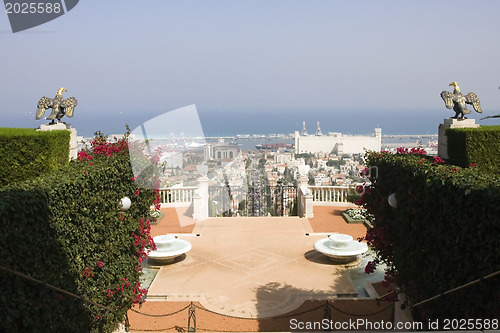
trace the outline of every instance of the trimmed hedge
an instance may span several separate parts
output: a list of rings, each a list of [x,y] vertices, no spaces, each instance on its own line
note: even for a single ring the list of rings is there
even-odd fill
[[[53,332],[112,332],[123,319],[128,309],[144,295],[145,290],[140,288],[139,278],[141,274],[140,261],[145,259],[145,248],[155,246],[151,239],[149,222],[150,208],[157,197],[154,190],[141,188],[137,185],[130,165],[126,143],[121,142],[115,145],[99,144],[94,146],[94,152],[83,152],[67,166],[42,178],[9,185],[0,190],[0,223],[2,230],[0,237],[2,265],[111,308],[110,312],[96,306],[54,291],[48,288],[0,270],[0,307],[3,313],[0,322],[0,331]],[[120,199],[126,196],[132,200],[132,207],[124,213],[120,209]],[[98,154],[96,148],[106,146]]]
[[[467,167],[474,162],[478,168],[489,173],[500,174],[500,126],[482,126],[478,128],[453,128],[447,129],[446,133],[448,142],[448,152],[450,163],[464,167]]]
[[[70,133],[69,131],[36,131],[35,129],[19,128],[0,128],[0,187],[9,183],[31,179],[53,172],[59,168],[68,164]]]
[[[373,215],[373,228],[369,229],[365,238],[378,254],[374,262],[369,262],[365,270],[368,274],[380,263],[387,263],[387,280],[395,282],[407,296],[406,305],[414,304],[500,270],[500,177],[486,174],[474,167],[464,168],[441,164],[443,160],[416,154],[397,154],[369,152],[365,159],[370,172],[371,185],[364,188],[356,203],[361,204]],[[462,318],[500,318],[500,292],[498,288],[500,277],[496,276],[413,308],[415,319],[427,323],[427,319]],[[388,205],[388,198],[393,192],[397,197],[397,209]]]

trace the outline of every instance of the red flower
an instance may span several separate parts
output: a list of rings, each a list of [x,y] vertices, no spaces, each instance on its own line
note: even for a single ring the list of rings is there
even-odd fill
[[[411,147],[410,154],[415,154],[426,155],[426,153],[424,149],[422,148],[414,148],[416,147],[412,148]]]
[[[472,163],[468,166],[471,167],[475,167],[476,165],[476,163]]]
[[[103,262],[99,260],[97,263],[98,268],[99,267],[103,267]]]
[[[457,168],[453,168],[450,170],[454,171],[458,171],[458,169]]]
[[[399,154],[408,154],[409,152],[408,148],[402,147],[400,147],[396,149],[398,155]]]
[[[93,158],[93,156],[92,155],[88,155],[86,152],[82,151],[81,151],[79,152],[78,152],[77,156],[78,160],[82,161],[87,160],[92,160]]]
[[[138,190],[135,191],[134,196],[137,196],[140,192],[139,188]]]
[[[83,275],[86,277],[84,278],[88,278],[92,276],[93,276],[93,274],[91,270],[90,271],[90,267],[89,269],[88,267],[84,269],[81,273],[81,275]]]
[[[357,185],[355,189],[357,190],[355,191],[359,194],[362,194],[364,191],[364,186],[360,185]]]
[[[442,157],[437,156],[436,156],[432,159],[434,159],[434,164],[441,164],[446,162],[441,158]]]
[[[374,272],[376,267],[375,263],[371,261],[369,261],[366,266],[365,269],[365,273],[368,274],[369,274]]]
[[[361,178],[362,177],[366,176],[369,177],[369,168],[365,167],[360,173]]]

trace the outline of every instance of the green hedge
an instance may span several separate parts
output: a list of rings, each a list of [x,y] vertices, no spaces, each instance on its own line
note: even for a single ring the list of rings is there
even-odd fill
[[[36,178],[56,170],[61,167],[68,164],[70,131],[36,131],[35,129],[19,128],[0,128],[0,187],[6,184],[13,182]]]
[[[476,167],[486,172],[497,174],[500,173],[500,126],[482,126],[478,128],[449,128],[446,132],[448,143],[448,152],[450,163],[464,167],[468,167],[470,164],[475,163]]]
[[[364,188],[364,192],[356,202],[363,205],[373,216],[373,228],[369,229],[365,238],[378,254],[375,261],[368,264],[365,271],[370,272],[374,266],[385,262],[388,266],[388,280],[394,280],[408,298],[408,304],[414,304],[500,270],[500,177],[486,174],[474,167],[466,168],[440,164],[429,157],[416,154],[397,154],[369,152],[366,161],[369,168],[371,185]],[[415,308],[415,320],[423,320],[441,318],[500,318],[500,293],[498,287],[500,280],[498,276],[431,301]],[[388,205],[388,198],[393,192],[397,197],[397,209]]]
[[[140,297],[142,292],[138,283],[141,272],[138,257],[144,258],[143,250],[151,241],[149,234],[149,212],[156,195],[154,190],[141,188],[137,185],[131,169],[127,149],[108,146],[102,154],[83,153],[67,166],[42,178],[8,185],[0,190],[0,245],[1,265],[86,298],[112,309],[107,311],[83,301],[65,295],[0,270],[0,306],[1,310],[0,331],[51,332],[112,332],[132,304],[132,299]],[[126,195],[132,200],[132,207],[126,212],[120,211],[120,199]]]

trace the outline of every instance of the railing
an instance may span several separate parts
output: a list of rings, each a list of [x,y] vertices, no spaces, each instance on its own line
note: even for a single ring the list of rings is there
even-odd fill
[[[193,199],[194,191],[198,188],[195,186],[189,186],[191,187],[167,188],[159,188],[159,194],[161,197],[161,208],[170,207],[189,207]]]
[[[265,216],[297,216],[297,211],[296,207],[297,189],[295,186],[287,185],[277,185],[273,186],[251,186],[247,188],[239,186],[209,186],[209,200],[210,204],[209,213],[209,217],[250,216],[254,217]]]
[[[356,206],[347,200],[348,194],[354,191],[354,187],[338,186],[307,186],[300,189],[300,193],[296,192],[291,196],[289,192],[286,196],[287,200],[272,201],[273,204],[269,206],[267,200],[265,207],[270,206],[281,214],[270,213],[273,215],[288,215],[292,214],[293,203],[298,205],[298,216],[310,218],[313,216],[312,206],[327,206],[331,205],[352,206]],[[234,204],[231,200],[232,207],[227,201],[227,209],[223,209],[219,212],[211,212],[214,208],[215,203],[222,205],[224,202],[214,194],[213,189],[209,192],[207,187],[205,195],[204,191],[200,191],[197,200],[210,200],[212,209],[207,208],[203,208],[203,216],[233,216],[232,212],[243,211],[239,213],[244,215],[248,213],[248,206],[251,200],[248,198],[239,197],[243,194],[233,190],[231,193],[231,199],[237,199]],[[192,185],[191,187],[167,188],[162,188],[158,190],[161,197],[161,208],[174,207],[189,207],[193,201],[194,195],[198,187]],[[265,199],[273,200],[272,194],[262,196]],[[226,210],[229,215],[223,214]],[[238,204],[247,202],[242,206]],[[296,196],[297,201],[293,202]],[[261,213],[256,216],[262,216]]]
[[[347,199],[348,194],[355,190],[353,187],[339,186],[308,186],[313,198],[314,205],[324,205],[325,203],[338,204],[344,204],[349,205],[351,204]]]

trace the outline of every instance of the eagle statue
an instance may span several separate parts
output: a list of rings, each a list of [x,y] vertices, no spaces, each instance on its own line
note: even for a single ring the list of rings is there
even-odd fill
[[[466,103],[472,105],[475,111],[479,113],[483,113],[482,112],[479,99],[475,93],[470,92],[465,95],[461,94],[460,88],[457,82],[453,82],[448,85],[454,87],[453,92],[445,91],[441,91],[441,96],[445,103],[446,108],[451,109],[452,107],[455,112],[455,116],[450,118],[457,119],[467,119],[464,114],[469,114],[471,111],[467,109]]]
[[[73,117],[74,109],[77,105],[77,99],[74,97],[70,97],[64,100],[62,93],[68,91],[64,88],[59,88],[56,95],[53,99],[46,97],[42,97],[37,104],[36,119],[40,119],[48,108],[52,108],[52,113],[45,119],[53,121],[49,124],[54,124],[56,118],[60,122],[63,116]]]

